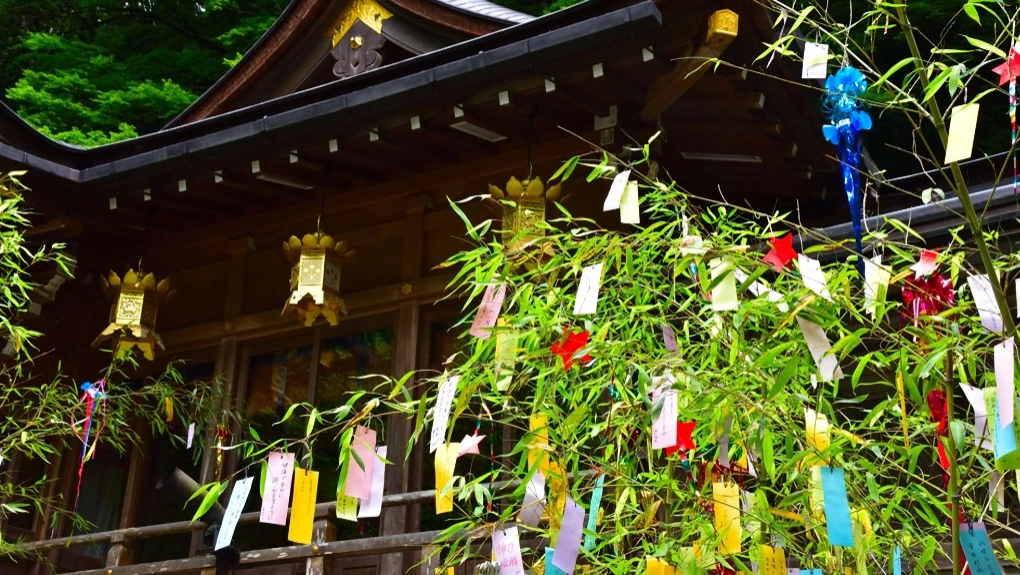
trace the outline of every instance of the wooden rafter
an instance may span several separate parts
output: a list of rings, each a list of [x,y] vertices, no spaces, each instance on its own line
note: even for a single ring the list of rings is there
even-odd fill
[[[738,30],[738,15],[731,10],[723,9],[715,12],[709,17],[706,36],[703,42],[696,48],[691,56],[678,61],[671,72],[657,80],[653,85],[640,117],[645,121],[652,121],[679,99],[686,91],[690,89],[711,66],[709,60],[719,57],[736,37]]]

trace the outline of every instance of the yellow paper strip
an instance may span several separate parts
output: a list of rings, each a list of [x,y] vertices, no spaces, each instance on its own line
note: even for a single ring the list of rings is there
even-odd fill
[[[319,473],[295,467],[292,505],[288,535],[288,540],[297,543],[306,545],[311,543],[315,510],[317,488]]]
[[[645,575],[665,575],[666,564],[659,559],[652,557],[646,557],[646,564]]]
[[[829,424],[825,416],[817,413],[811,409],[805,409],[805,426],[807,443],[813,453],[804,459],[806,465],[820,465],[825,464],[823,460],[813,454],[822,452],[830,446]]]
[[[760,547],[760,558],[763,568],[763,575],[787,575],[787,571],[785,553],[783,549],[778,547],[763,546]]]
[[[530,416],[529,425],[529,430],[532,434],[532,438],[530,444],[527,455],[529,470],[534,464],[542,459],[546,452],[544,448],[549,446],[548,422],[548,418],[540,414]]]
[[[436,513],[440,514],[452,511],[453,507],[453,490],[444,491],[444,487],[452,479],[459,448],[459,443],[448,443],[440,446],[435,453],[435,495]]]
[[[723,554],[735,554],[740,552],[740,545],[741,535],[739,490],[736,484],[732,482],[714,482],[713,487],[713,499],[716,531],[722,538],[719,544],[718,553]]]
[[[357,523],[357,518],[358,498],[339,494],[338,493],[336,511],[336,518]]]
[[[973,103],[954,107],[950,120],[950,126],[946,151],[945,163],[956,162],[969,159],[972,154],[974,140],[979,109],[979,104]]]

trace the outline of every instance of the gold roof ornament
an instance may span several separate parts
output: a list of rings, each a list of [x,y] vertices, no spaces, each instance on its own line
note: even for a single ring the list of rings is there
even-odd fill
[[[492,198],[501,204],[503,212],[502,228],[504,248],[510,258],[519,264],[527,264],[526,260],[536,257],[540,258],[552,254],[552,247],[549,242],[539,243],[546,234],[540,223],[545,221],[546,201],[558,201],[562,194],[561,183],[546,187],[541,178],[537,177],[521,180],[511,176],[504,190],[489,183],[489,192]],[[529,246],[536,246],[537,254],[527,254]]]
[[[106,341],[113,340],[115,356],[121,357],[136,346],[147,360],[153,360],[156,348],[164,349],[163,344],[155,329],[158,309],[172,298],[175,292],[171,288],[169,280],[165,278],[157,282],[153,273],[145,273],[139,265],[139,271],[129,269],[122,278],[111,270],[106,277],[100,277],[100,282],[106,295],[111,301],[110,323],[93,342],[93,346],[97,347]]]
[[[301,240],[292,235],[289,240],[283,243],[284,254],[293,265],[290,278],[291,294],[285,305],[283,313],[296,309],[298,317],[305,326],[311,326],[321,314],[333,326],[338,324],[341,316],[347,313],[345,304],[339,293],[340,271],[341,265],[352,261],[355,254],[354,250],[349,250],[345,241],[337,241],[331,236],[318,231],[314,234],[306,234]]]

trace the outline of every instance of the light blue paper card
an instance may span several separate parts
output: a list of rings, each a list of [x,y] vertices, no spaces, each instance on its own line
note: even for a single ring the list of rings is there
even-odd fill
[[[566,572],[553,564],[553,557],[555,549],[553,548],[546,548],[545,553],[545,571],[546,575],[567,575]]]
[[[1002,575],[1003,571],[996,558],[984,524],[979,522],[961,524],[960,528],[959,539],[967,561],[973,575]]]
[[[823,575],[822,570],[823,569],[801,569],[801,575]]]
[[[821,470],[824,508],[829,545],[849,547],[854,547],[853,530],[847,494],[844,471],[841,469],[822,466]]]
[[[597,479],[592,494],[588,512],[587,530],[594,533],[597,527],[597,523],[603,491],[605,478],[605,474],[600,474]],[[584,546],[585,550],[592,551],[595,546],[595,536],[586,534],[584,540]]]
[[[893,575],[902,575],[901,555],[901,551],[898,545],[894,548],[893,561]]]

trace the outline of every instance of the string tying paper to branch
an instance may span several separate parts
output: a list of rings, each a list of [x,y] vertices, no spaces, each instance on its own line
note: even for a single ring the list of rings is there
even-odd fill
[[[80,458],[74,508],[76,509],[79,497],[85,461],[93,458],[101,434],[105,427],[105,417],[101,423],[94,436],[91,449],[89,445],[97,401],[100,402],[105,415],[107,396],[105,389],[105,379],[100,379],[97,383],[86,382],[81,385],[82,394],[75,407],[85,405],[85,417],[82,422],[81,438],[83,445]],[[72,419],[72,428],[77,425]]]

